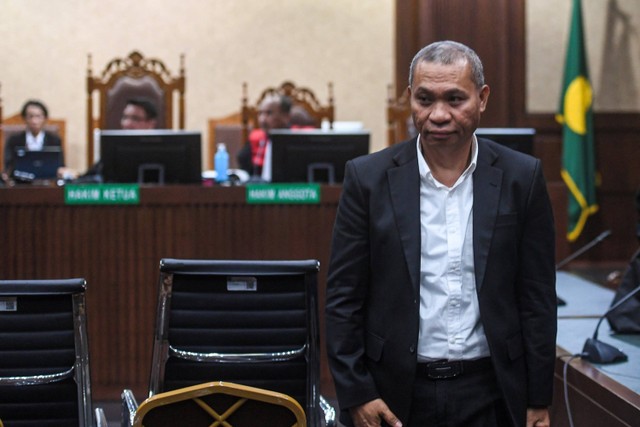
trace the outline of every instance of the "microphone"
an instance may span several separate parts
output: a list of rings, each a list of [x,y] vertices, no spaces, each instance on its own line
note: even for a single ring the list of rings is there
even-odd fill
[[[561,261],[555,266],[556,270],[559,270],[567,264],[593,247],[611,235],[611,230],[607,230],[598,235],[598,236],[581,248]]]
[[[627,361],[628,359],[627,355],[620,350],[609,344],[602,342],[597,339],[598,334],[598,330],[604,318],[634,296],[640,291],[640,284],[638,286],[608,309],[603,316],[601,316],[598,322],[592,338],[588,338],[586,341],[582,351],[582,358],[594,363],[607,364]]]
[[[611,235],[611,230],[606,230],[600,234],[594,239],[582,247],[572,254],[558,263],[555,267],[556,271],[560,270],[563,267],[573,260],[587,251]],[[557,297],[557,305],[562,306],[567,305],[565,301],[559,297]]]

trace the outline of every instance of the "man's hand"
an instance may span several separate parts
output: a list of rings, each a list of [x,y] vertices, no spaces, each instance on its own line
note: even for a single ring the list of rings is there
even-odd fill
[[[539,409],[527,408],[527,416],[526,427],[550,427],[550,420],[549,413],[548,409]]]
[[[383,420],[392,427],[402,427],[402,423],[400,421],[389,409],[382,399],[376,399],[350,409],[350,415],[356,427],[377,427],[381,426],[381,420]]]

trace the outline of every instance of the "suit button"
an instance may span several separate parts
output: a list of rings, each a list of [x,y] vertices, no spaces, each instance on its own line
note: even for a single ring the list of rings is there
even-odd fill
[[[412,344],[409,348],[410,353],[413,353],[411,354],[415,353],[415,346],[413,345]]]

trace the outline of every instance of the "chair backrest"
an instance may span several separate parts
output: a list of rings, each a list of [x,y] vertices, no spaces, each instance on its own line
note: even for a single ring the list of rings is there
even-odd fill
[[[327,120],[331,129],[334,121],[334,110],[333,87],[332,83],[328,83],[328,101],[326,105],[322,105],[312,90],[305,87],[297,87],[292,81],[285,81],[279,86],[269,87],[263,90],[258,98],[253,104],[249,104],[248,97],[248,89],[247,82],[243,83],[243,91],[241,115],[242,117],[243,141],[247,141],[251,129],[258,127],[258,114],[260,103],[268,96],[276,94],[287,96],[291,99],[293,105],[292,109],[292,113],[305,112],[311,120],[304,125],[310,125],[317,128],[321,127],[323,121]],[[293,108],[302,109],[297,111]]]
[[[208,120],[208,136],[209,140],[208,145],[209,154],[207,164],[209,169],[214,169],[214,156],[216,149],[218,143],[225,143],[229,156],[229,168],[238,168],[237,155],[245,143],[242,138],[241,112],[236,112],[224,117],[216,118],[212,118]]]
[[[121,115],[128,99],[138,97],[146,98],[154,102],[158,111],[157,128],[164,129],[184,129],[185,123],[184,103],[185,83],[184,55],[181,55],[180,74],[174,77],[161,60],[154,58],[145,58],[139,51],[133,51],[125,58],[116,58],[110,61],[98,76],[93,75],[90,54],[88,62],[87,83],[87,139],[88,143],[87,156],[88,165],[92,165],[94,158],[94,129],[119,129]],[[94,97],[97,93],[97,116],[94,110]]]
[[[212,425],[223,425],[229,427],[251,427],[258,424],[263,427],[306,427],[305,412],[298,402],[289,396],[268,390],[226,382],[210,382],[154,395],[141,403],[134,415],[133,427],[163,427],[169,425],[187,425],[193,427],[208,427]]]
[[[249,105],[247,82],[243,83],[242,89],[241,110],[224,117],[208,120],[209,136],[208,148],[209,152],[208,168],[213,170],[213,158],[218,142],[224,142],[227,146],[230,156],[230,167],[237,167],[236,154],[248,140],[249,132],[258,126],[258,109],[261,102],[267,95],[280,94],[290,97],[293,104],[291,114],[293,123],[304,127],[321,127],[323,121],[327,120],[331,128],[335,118],[332,83],[328,83],[328,101],[327,105],[322,105],[312,90],[305,87],[297,87],[290,81],[286,81],[278,87],[269,87],[263,90],[255,102]]]
[[[0,95],[0,173],[4,167],[4,140],[3,119],[3,115],[2,98]],[[0,175],[0,180],[1,182],[2,178]],[[0,85],[0,90],[1,88],[1,83]],[[2,427],[2,425],[0,425],[0,427]]]
[[[387,115],[387,137],[389,146],[408,139],[416,135],[416,131],[413,124],[411,114],[409,94],[406,90],[399,98],[395,97],[391,84],[388,88]]]
[[[3,120],[0,114],[0,127],[2,128],[2,132],[0,140],[0,165],[4,165],[4,148],[6,141],[14,135],[21,132],[25,131],[26,126],[20,112],[17,113],[4,119]],[[61,138],[61,148],[64,154],[65,153],[66,129],[66,121],[63,119],[53,118],[49,117],[44,127],[45,131],[50,132]]]
[[[318,426],[320,415],[319,370],[319,339],[317,301],[317,276],[319,265],[317,260],[295,261],[239,261],[162,259],[160,269],[158,310],[149,391],[150,395],[209,381],[227,381],[275,391],[291,396],[305,408],[309,425]]]
[[[85,290],[86,284],[84,279],[66,279],[62,280],[38,280],[0,281],[0,418],[7,427],[12,425],[29,426],[93,426],[93,414],[91,408],[89,357],[86,323]]]

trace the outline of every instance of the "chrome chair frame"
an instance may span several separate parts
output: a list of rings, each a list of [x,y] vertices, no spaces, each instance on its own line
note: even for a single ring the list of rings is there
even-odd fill
[[[0,298],[41,295],[51,295],[70,294],[72,299],[74,330],[74,339],[76,348],[74,365],[67,370],[58,373],[26,376],[0,377],[0,385],[18,386],[41,385],[57,382],[73,377],[77,385],[77,395],[79,411],[79,426],[106,425],[103,409],[95,408],[95,425],[92,404],[90,378],[89,352],[86,316],[86,301],[85,297],[86,281],[82,277],[73,279],[39,280],[0,280]]]
[[[290,360],[303,355],[307,362],[307,403],[305,408],[310,426],[320,426],[320,411],[322,411],[325,426],[335,426],[335,411],[319,392],[319,336],[317,290],[317,281],[316,277],[319,266],[318,260],[292,261],[260,261],[192,260],[162,259],[160,265],[160,274],[157,317],[149,391],[149,397],[164,390],[165,366],[169,357],[198,362],[210,362],[224,364],[249,364]],[[227,353],[212,352],[206,353],[194,352],[178,348],[170,343],[168,338],[169,318],[174,274],[202,275],[211,274],[245,275],[252,276],[311,273],[312,279],[306,281],[308,327],[306,344],[301,348],[293,348],[283,352]],[[133,405],[132,400],[123,398],[123,405]],[[225,380],[225,378],[217,378],[214,380]]]

